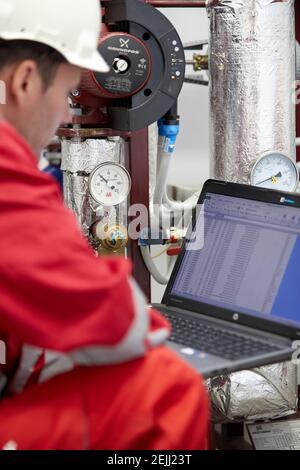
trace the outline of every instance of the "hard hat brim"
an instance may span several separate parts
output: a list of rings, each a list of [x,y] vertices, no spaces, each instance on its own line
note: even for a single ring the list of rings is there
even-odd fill
[[[73,65],[96,72],[102,73],[106,73],[110,71],[110,67],[109,66],[97,50],[94,51],[92,55],[85,59],[75,54],[71,53],[67,53],[64,49],[60,48],[55,44],[51,44],[49,40],[48,42],[40,40],[36,42],[40,42],[54,48],[65,57],[66,61]],[[19,39],[22,40],[37,40],[26,34],[10,34],[1,32],[0,37],[7,40]]]
[[[71,54],[65,55],[66,58],[69,63],[73,65],[77,66],[81,68],[90,70],[96,72],[102,73],[106,73],[110,71],[110,67],[102,57],[96,50],[93,55],[87,59],[80,58],[75,56]]]

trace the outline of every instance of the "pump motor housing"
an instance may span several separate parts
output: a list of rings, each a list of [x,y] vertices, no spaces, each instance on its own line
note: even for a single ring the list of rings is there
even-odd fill
[[[168,19],[151,5],[135,0],[114,0],[107,3],[103,13],[103,32],[99,41],[99,51],[110,67],[110,72],[101,74],[88,71],[84,72],[80,88],[72,97],[73,102],[85,107],[92,117],[91,110],[100,109],[106,114],[107,124],[111,128],[122,131],[133,131],[144,128],[161,118],[173,105],[177,99],[183,85],[185,73],[185,58],[183,45],[177,32]]]

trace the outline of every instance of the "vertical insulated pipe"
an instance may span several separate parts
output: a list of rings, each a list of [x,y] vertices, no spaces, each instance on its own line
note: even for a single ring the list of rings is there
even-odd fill
[[[210,22],[210,69],[211,79],[210,92],[211,148],[212,176],[219,179],[236,182],[248,182],[252,164],[266,152],[279,152],[296,159],[295,136],[295,102],[293,95],[295,79],[295,23],[294,0],[208,0],[207,5]]]
[[[296,100],[297,104],[296,113],[297,118],[296,121],[297,135],[300,139],[300,79],[299,77],[299,81],[297,84],[297,91]],[[296,34],[296,38],[299,44],[300,44],[300,4],[299,0],[295,2],[295,12]],[[298,144],[297,151],[297,160],[299,163],[300,159],[300,147]],[[299,74],[300,72],[300,48],[299,50]]]

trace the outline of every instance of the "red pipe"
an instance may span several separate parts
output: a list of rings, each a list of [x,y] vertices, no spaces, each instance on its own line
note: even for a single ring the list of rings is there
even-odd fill
[[[167,7],[198,7],[203,8],[207,5],[205,1],[201,1],[195,0],[196,1],[191,1],[167,0],[145,0],[145,3],[151,4],[153,6],[158,8]]]

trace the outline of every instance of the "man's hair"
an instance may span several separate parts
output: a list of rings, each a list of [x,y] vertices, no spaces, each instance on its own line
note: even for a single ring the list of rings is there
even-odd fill
[[[56,71],[59,65],[60,64],[66,62],[66,59],[58,52],[54,49],[44,44],[28,40],[6,40],[0,39],[0,72],[7,66],[27,60],[32,60],[36,63],[45,88],[46,89],[51,85],[54,79]]]

